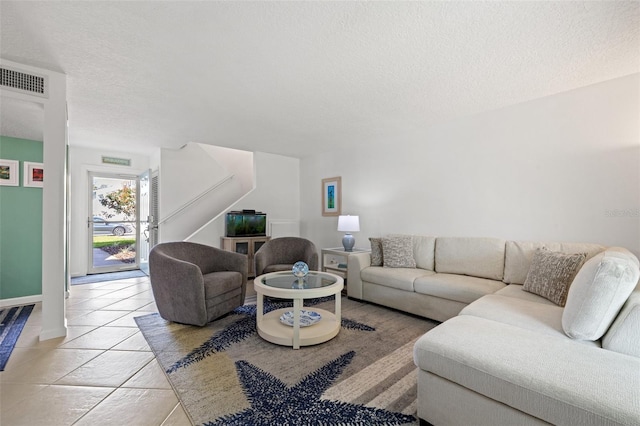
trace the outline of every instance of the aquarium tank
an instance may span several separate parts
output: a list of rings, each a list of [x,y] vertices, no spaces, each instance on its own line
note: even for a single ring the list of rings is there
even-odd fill
[[[226,237],[232,237],[266,236],[266,213],[258,212],[254,210],[244,210],[242,211],[231,211],[226,214]]]

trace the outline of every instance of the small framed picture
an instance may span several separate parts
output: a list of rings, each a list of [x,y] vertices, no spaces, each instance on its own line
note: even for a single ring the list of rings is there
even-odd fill
[[[27,162],[25,160],[23,167],[23,185],[26,187],[37,187],[42,188],[44,180],[44,168],[43,163]]]
[[[19,186],[19,162],[16,160],[10,160],[0,159],[0,186]]]
[[[341,213],[341,177],[333,177],[333,178],[322,179],[322,216],[339,216]]]

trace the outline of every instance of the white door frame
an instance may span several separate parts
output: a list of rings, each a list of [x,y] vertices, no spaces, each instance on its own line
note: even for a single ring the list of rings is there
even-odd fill
[[[111,272],[132,270],[139,269],[140,261],[140,257],[139,250],[136,250],[135,262],[130,264],[116,265],[97,267],[94,264],[93,247],[93,182],[95,177],[114,179],[119,179],[135,181],[136,187],[136,216],[135,220],[130,222],[135,223],[135,231],[136,245],[140,240],[141,236],[140,229],[140,209],[138,208],[140,201],[140,175],[135,175],[118,173],[98,172],[89,171],[88,174],[88,213],[87,218],[88,238],[87,242],[88,246],[88,273],[93,274]]]

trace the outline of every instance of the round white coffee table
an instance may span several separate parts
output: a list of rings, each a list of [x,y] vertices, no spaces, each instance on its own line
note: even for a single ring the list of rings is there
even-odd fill
[[[269,273],[256,277],[254,281],[254,288],[257,294],[257,331],[262,338],[273,343],[298,349],[302,346],[313,345],[325,342],[333,338],[339,333],[341,325],[341,294],[344,284],[342,278],[333,274],[315,271],[310,271],[303,281],[298,280],[290,271]],[[303,300],[335,295],[335,307],[333,313],[326,310],[310,306],[306,310],[320,315],[321,319],[312,325],[306,326],[301,326],[301,310],[303,310]],[[278,309],[264,314],[264,296],[286,299],[293,299],[293,308]],[[285,324],[280,320],[283,315],[293,317],[290,325]]]

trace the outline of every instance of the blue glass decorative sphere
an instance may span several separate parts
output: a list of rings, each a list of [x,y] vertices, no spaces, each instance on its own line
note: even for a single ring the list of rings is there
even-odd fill
[[[305,262],[299,261],[293,265],[292,271],[295,277],[299,278],[303,278],[304,277],[308,274],[309,270],[308,266]]]

